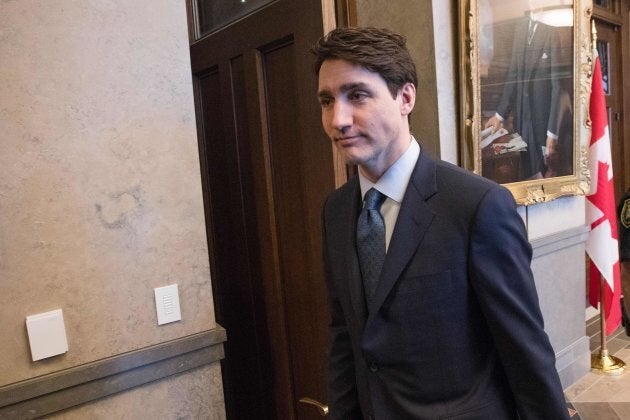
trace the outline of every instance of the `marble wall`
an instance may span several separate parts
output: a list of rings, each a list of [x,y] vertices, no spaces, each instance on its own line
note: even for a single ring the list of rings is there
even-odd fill
[[[188,43],[185,2],[105,0],[75,1],[8,0],[0,2],[0,213],[0,338],[0,387],[215,328],[215,324],[204,219]],[[38,362],[31,361],[25,325],[25,316],[63,308],[69,347],[68,353]],[[158,327],[153,288],[178,283],[183,320]],[[211,383],[217,384],[218,369],[213,370]]]
[[[220,374],[219,364],[213,364],[195,370],[185,375],[178,375],[115,395],[111,397],[104,398],[91,404],[73,408],[44,417],[48,420],[108,420],[112,419],[123,420],[152,419],[184,419],[225,420],[225,414],[215,408],[223,405],[223,391]]]
[[[458,124],[457,118],[459,114],[458,109],[459,104],[457,94],[457,86],[458,74],[456,70],[457,56],[457,44],[458,40],[456,31],[457,25],[456,5],[449,1],[432,1],[432,9],[434,26],[436,81],[437,90],[438,116],[440,143],[440,158],[456,165],[459,161]]]
[[[525,207],[528,234],[534,250],[532,266],[546,329],[556,353],[556,364],[563,386],[567,388],[590,371],[590,347],[585,324],[586,316],[585,243],[589,230],[585,223],[585,198],[581,196],[559,198],[550,202]]]

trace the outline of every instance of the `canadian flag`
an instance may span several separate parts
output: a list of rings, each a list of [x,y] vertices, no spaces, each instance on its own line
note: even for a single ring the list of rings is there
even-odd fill
[[[613,174],[610,137],[609,132],[605,99],[602,84],[602,77],[600,61],[595,49],[594,54],[595,59],[593,71],[591,96],[590,101],[590,117],[592,124],[592,130],[589,151],[589,168],[591,176],[591,186],[589,194],[586,198],[586,223],[592,227],[586,242],[586,251],[590,258],[590,274],[589,297],[590,304],[597,308],[600,297],[600,275],[604,281],[603,301],[600,311],[605,320],[606,330],[606,335],[610,335],[620,324],[621,318],[620,298],[621,294],[617,223],[616,218],[616,209],[613,184]]]

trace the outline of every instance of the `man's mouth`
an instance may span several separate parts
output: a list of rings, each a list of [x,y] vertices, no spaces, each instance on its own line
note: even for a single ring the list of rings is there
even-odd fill
[[[337,143],[341,146],[345,147],[347,146],[351,146],[359,140],[360,136],[356,135],[357,136],[351,136],[337,137],[336,139],[336,143]]]

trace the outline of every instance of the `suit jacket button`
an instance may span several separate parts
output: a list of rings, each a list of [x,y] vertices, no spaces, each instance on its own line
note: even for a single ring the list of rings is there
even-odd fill
[[[377,372],[379,369],[378,365],[375,363],[370,363],[369,366],[369,370],[372,372]]]

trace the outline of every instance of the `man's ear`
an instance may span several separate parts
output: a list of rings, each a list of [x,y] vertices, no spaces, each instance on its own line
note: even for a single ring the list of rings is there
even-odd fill
[[[399,92],[402,100],[401,105],[401,115],[409,115],[412,111],[415,105],[416,95],[416,90],[415,86],[411,83],[407,83],[403,85]]]

